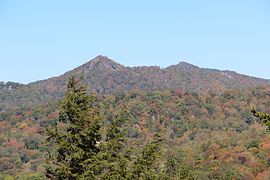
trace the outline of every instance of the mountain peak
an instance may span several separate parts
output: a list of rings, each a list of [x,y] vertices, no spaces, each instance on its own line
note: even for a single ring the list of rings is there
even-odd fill
[[[90,64],[105,63],[113,63],[117,64],[117,63],[108,57],[107,56],[99,55],[97,56],[86,63],[86,64],[90,63]]]
[[[83,75],[85,78],[85,82],[91,86],[92,90],[98,93],[110,93],[124,90],[125,92],[133,89],[149,91],[156,90],[174,90],[180,87],[184,89],[199,92],[211,90],[222,92],[231,88],[238,88],[240,89],[252,86],[265,85],[269,85],[270,81],[246,76],[230,72],[201,68],[185,62],[181,62],[163,69],[151,66],[149,67],[145,66],[139,67],[126,67],[116,62],[105,56],[99,55],[88,62],[58,77],[30,84],[35,88],[38,88],[41,92],[46,91],[50,94],[63,92],[69,76],[75,74]],[[55,89],[51,88],[55,86]]]
[[[198,67],[189,63],[183,61],[179,63],[176,65],[182,67],[194,68],[198,68]]]
[[[111,70],[115,70],[121,68],[125,67],[124,66],[107,57],[108,56],[99,55],[98,56],[94,58],[88,62],[84,64],[81,66],[79,67],[90,69],[96,69],[94,70],[98,69],[102,70],[106,69]]]
[[[92,61],[113,61],[106,56],[100,55],[99,55],[97,56],[91,60],[90,59],[90,63]]]
[[[172,69],[170,68],[176,69],[180,69],[184,71],[190,71],[195,69],[199,69],[199,67],[186,62],[181,62],[175,65],[170,66],[167,68]]]

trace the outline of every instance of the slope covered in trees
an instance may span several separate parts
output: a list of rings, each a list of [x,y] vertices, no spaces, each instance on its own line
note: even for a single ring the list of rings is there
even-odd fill
[[[181,63],[167,68],[151,67],[125,67],[103,56],[99,56],[91,61],[61,76],[25,85],[10,82],[0,84],[0,177],[26,179],[45,178],[46,172],[53,177],[58,169],[56,165],[49,171],[48,156],[48,151],[53,155],[62,152],[61,148],[70,151],[58,160],[75,155],[79,163],[72,167],[83,168],[83,177],[93,177],[92,173],[94,168],[98,178],[104,179],[111,177],[119,178],[119,173],[123,177],[150,179],[186,179],[251,179],[265,177],[270,177],[270,139],[267,128],[257,122],[269,122],[268,115],[259,111],[270,112],[270,81],[241,75],[233,72],[204,69],[185,63]],[[73,153],[70,144],[65,143],[60,146],[54,146],[46,141],[46,129],[50,129],[52,142],[56,142],[54,135],[70,130],[64,140],[76,138],[80,135],[79,142],[85,142],[85,132],[79,130],[72,134],[67,122],[73,120],[66,118],[73,112],[72,118],[82,119],[80,126],[88,127],[89,114],[95,114],[91,119],[100,119],[96,128],[98,133],[94,145],[97,149],[94,159],[79,153]],[[85,78],[81,83],[87,86],[80,91],[67,83],[69,78],[73,74],[82,74]],[[78,105],[73,97],[75,91],[82,93],[77,96],[82,104]],[[257,111],[250,112],[250,107],[256,107]],[[85,109],[78,114],[76,113],[80,108]],[[59,131],[53,131],[56,125]],[[95,162],[91,167],[89,161]],[[81,144],[80,149],[85,147]]]
[[[197,92],[212,90],[224,91],[228,88],[246,88],[246,87],[270,84],[270,81],[243,75],[230,71],[223,71],[200,68],[196,66],[184,62],[180,62],[179,64],[170,66],[166,68],[161,68],[157,66],[127,67],[121,65],[105,56],[98,56],[90,61],[73,70],[68,72],[61,76],[42,81],[31,83],[30,85],[46,93],[58,93],[64,90],[66,82],[71,74],[82,74],[85,78],[84,83],[88,84],[92,90],[98,93],[109,93],[119,91],[127,91],[132,89],[136,89],[145,91],[162,90],[174,90],[178,89],[191,90]]]
[[[0,107],[4,110],[9,108],[28,107],[35,105],[43,104],[56,99],[63,97],[68,79],[72,75],[83,75],[85,79],[84,82],[88,87],[91,90],[100,94],[108,94],[117,92],[135,90],[133,89],[150,92],[156,90],[164,91],[168,90],[191,91],[199,93],[210,91],[222,93],[228,89],[235,88],[241,90],[250,87],[265,85],[270,85],[270,81],[239,74],[235,72],[201,68],[181,61],[179,64],[170,66],[166,68],[161,68],[157,66],[126,67],[104,56],[97,56],[97,57],[86,63],[58,77],[54,77],[49,79],[35,82],[25,85],[17,86],[17,88],[10,88],[9,82],[8,85],[0,84]]]
[[[140,161],[144,149],[153,139],[161,128],[163,141],[158,160],[154,165],[158,177],[166,179],[179,177],[186,178],[202,177],[204,179],[212,179],[226,177],[244,178],[266,177],[269,172],[270,146],[270,140],[265,127],[258,124],[250,111],[250,107],[254,106],[261,110],[269,111],[270,100],[269,96],[270,88],[262,87],[240,91],[232,89],[220,94],[210,92],[202,94],[194,92],[161,91],[145,92],[137,91],[116,93],[108,95],[99,95],[95,101],[100,106],[100,114],[104,119],[102,125],[101,132],[108,132],[113,122],[121,117],[128,121],[120,126],[125,132],[126,141],[123,152],[128,152],[131,156],[132,161]],[[1,170],[3,178],[9,174],[20,177],[45,177],[45,159],[48,149],[44,136],[45,128],[59,123],[59,111],[57,105],[53,103],[43,106],[3,113],[1,115],[1,122],[0,141],[1,145],[0,154]],[[101,146],[104,150],[99,157],[106,157],[114,151],[115,140],[105,146]],[[60,122],[60,128],[65,128],[64,124]],[[111,168],[115,167],[113,161],[111,161]],[[143,166],[134,172],[140,172]],[[107,136],[102,136],[102,137],[105,141]]]

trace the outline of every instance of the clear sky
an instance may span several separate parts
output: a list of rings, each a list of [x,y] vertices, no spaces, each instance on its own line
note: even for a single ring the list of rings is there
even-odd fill
[[[264,0],[136,0],[132,1],[124,0],[20,0],[0,0],[0,81],[13,81],[26,83],[59,75],[84,63],[98,55],[105,55],[124,65],[130,66],[147,65],[156,65],[164,67],[184,61],[203,67],[234,70],[241,73],[270,79],[270,0]]]

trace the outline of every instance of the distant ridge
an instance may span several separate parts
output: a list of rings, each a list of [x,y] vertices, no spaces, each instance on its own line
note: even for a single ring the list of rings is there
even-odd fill
[[[0,109],[13,108],[17,108],[21,106],[22,102],[28,102],[29,106],[41,102],[47,102],[50,100],[56,100],[62,97],[63,94],[66,90],[66,85],[68,80],[71,75],[84,76],[84,83],[88,85],[90,90],[100,94],[106,94],[123,91],[137,90],[146,92],[158,90],[161,91],[175,91],[180,90],[202,93],[209,91],[217,93],[222,93],[229,89],[234,89],[241,90],[247,88],[251,88],[259,86],[270,86],[270,81],[264,79],[247,76],[231,71],[222,71],[214,69],[201,68],[186,62],[181,62],[175,65],[172,65],[165,68],[161,68],[158,66],[150,66],[126,67],[109,58],[106,56],[99,55],[86,63],[57,77],[53,77],[45,80],[38,81],[25,85],[9,82],[8,84],[0,83],[0,97],[2,100],[0,103]]]
[[[109,58],[106,56],[99,55],[86,63],[58,77],[42,81],[35,82],[30,84],[40,90],[44,89],[48,89],[47,86],[56,86],[58,90],[64,90],[59,86],[63,86],[66,82],[69,76],[73,74],[79,74],[83,75],[85,79],[85,83],[89,84],[90,88],[98,93],[110,93],[115,91],[124,90],[138,89],[146,91],[157,90],[174,90],[179,88],[198,92],[210,90],[217,90],[221,92],[229,88],[244,88],[252,86],[265,85],[270,84],[269,80],[252,77],[244,75],[231,71],[227,71],[213,70],[199,67],[185,62],[181,62],[175,65],[168,66],[167,68],[161,68],[157,66],[126,67]]]

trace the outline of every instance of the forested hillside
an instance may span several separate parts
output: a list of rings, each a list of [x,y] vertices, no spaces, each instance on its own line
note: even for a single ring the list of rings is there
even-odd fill
[[[85,76],[81,83],[86,84],[94,98],[93,107],[99,109],[99,116],[102,122],[101,127],[101,140],[107,139],[104,134],[111,126],[115,120],[122,116],[125,120],[121,127],[125,134],[125,145],[123,151],[128,153],[131,159],[127,167],[131,166],[153,140],[156,134],[160,133],[162,140],[158,157],[152,167],[155,178],[164,179],[214,179],[251,179],[265,177],[270,179],[270,137],[266,127],[257,122],[251,111],[251,107],[256,107],[258,111],[270,112],[270,90],[269,81],[238,74],[233,72],[204,69],[185,63],[181,63],[164,69],[157,67],[139,67],[133,68],[125,67],[100,55],[93,60],[61,76],[25,85],[10,83],[2,83],[0,93],[1,100],[0,121],[0,178],[34,179],[45,178],[46,164],[45,160],[52,149],[46,140],[46,129],[57,125],[60,129],[66,127],[59,120],[60,110],[59,101],[66,91],[67,81],[72,74]]]
[[[21,85],[12,82],[0,85],[0,97],[1,99],[0,106],[3,110],[11,108],[28,107],[35,105],[43,104],[51,100],[60,99],[65,92],[68,79],[71,75],[84,76],[84,83],[88,85],[89,89],[99,94],[109,94],[114,92],[118,92],[134,90],[139,90],[149,92],[157,90],[164,91],[169,90],[178,91],[190,91],[199,93],[211,91],[221,93],[229,89],[234,88],[241,90],[250,87],[270,85],[270,81],[239,74],[235,72],[201,68],[181,61],[179,64],[170,66],[166,68],[161,68],[157,66],[127,67],[121,65],[105,56],[97,56],[97,57],[86,63],[58,77],[55,77],[45,80],[34,82],[27,85]]]
[[[85,79],[84,82],[89,85],[90,89],[98,93],[109,93],[119,91],[127,91],[132,89],[136,89],[145,91],[162,90],[174,90],[178,89],[191,90],[195,92],[201,92],[210,90],[222,92],[228,88],[237,88],[241,89],[252,86],[270,84],[270,81],[238,74],[235,72],[214,70],[201,68],[181,61],[179,64],[170,66],[166,68],[161,68],[157,66],[127,67],[119,64],[105,56],[97,56],[97,57],[79,67],[60,76],[43,81],[31,83],[29,85],[40,91],[41,91],[47,94],[56,94],[65,90],[66,83],[69,77],[74,74],[83,75]]]

